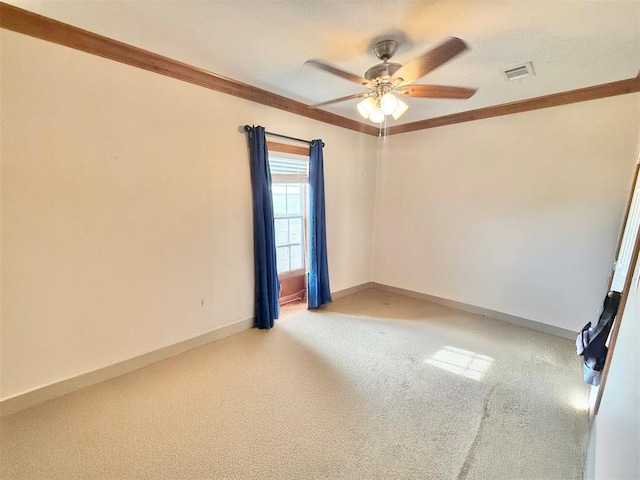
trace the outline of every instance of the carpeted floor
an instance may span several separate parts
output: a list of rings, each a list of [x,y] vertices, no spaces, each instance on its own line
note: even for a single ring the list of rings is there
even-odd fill
[[[1,419],[1,479],[493,479],[582,479],[588,432],[587,389],[581,382],[580,362],[570,341],[509,324],[377,290],[367,290],[339,300],[320,312],[302,312],[280,320],[270,332],[252,329],[107,382],[74,393]]]

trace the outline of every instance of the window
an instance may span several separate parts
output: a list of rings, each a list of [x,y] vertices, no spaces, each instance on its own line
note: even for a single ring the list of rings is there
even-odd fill
[[[277,157],[270,155],[269,160],[272,177],[272,189],[276,243],[277,267],[279,274],[292,271],[305,269],[305,255],[306,245],[305,241],[308,170],[308,160]]]
[[[276,241],[277,265],[278,273],[301,269],[305,268],[304,214],[305,196],[305,184],[279,184],[273,183],[272,189],[274,208],[275,233]]]

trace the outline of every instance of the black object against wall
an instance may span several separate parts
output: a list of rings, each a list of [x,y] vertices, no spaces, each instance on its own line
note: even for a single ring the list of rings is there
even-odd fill
[[[590,385],[599,386],[608,350],[606,344],[608,338],[620,304],[621,294],[615,291],[610,291],[605,298],[602,311],[597,324],[593,328],[590,321],[583,327],[578,335],[576,342],[577,354],[584,357],[584,381]]]

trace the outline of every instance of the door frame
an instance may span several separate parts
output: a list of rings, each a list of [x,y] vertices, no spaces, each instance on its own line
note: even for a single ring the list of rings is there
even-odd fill
[[[609,344],[601,379],[598,389],[594,407],[591,414],[591,420],[592,422],[599,410],[606,384],[610,367],[616,344],[627,300],[631,287],[640,251],[640,225],[636,234],[628,271],[625,280],[620,302],[609,337]],[[634,195],[637,185],[640,168],[640,154],[636,165],[630,192],[622,225],[615,253],[614,262],[611,272],[608,284],[607,293],[610,291],[613,281],[616,265],[620,252],[625,231]]]

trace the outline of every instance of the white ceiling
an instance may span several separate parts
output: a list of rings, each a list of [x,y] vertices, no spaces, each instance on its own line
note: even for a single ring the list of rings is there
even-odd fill
[[[369,47],[376,39],[393,38],[402,42],[394,61],[402,63],[436,46],[449,36],[461,37],[470,46],[468,50],[423,78],[417,83],[478,87],[478,92],[469,100],[407,99],[411,109],[396,124],[405,123],[635,77],[640,69],[640,1],[636,0],[508,0],[504,1],[324,0],[86,1],[36,1],[8,0],[14,5],[308,104],[316,103],[362,91],[359,86],[302,64],[308,59],[317,57],[358,76],[378,61]],[[532,61],[537,76],[511,82],[505,81],[499,70]],[[342,116],[360,120],[355,108],[356,99],[325,108]]]

